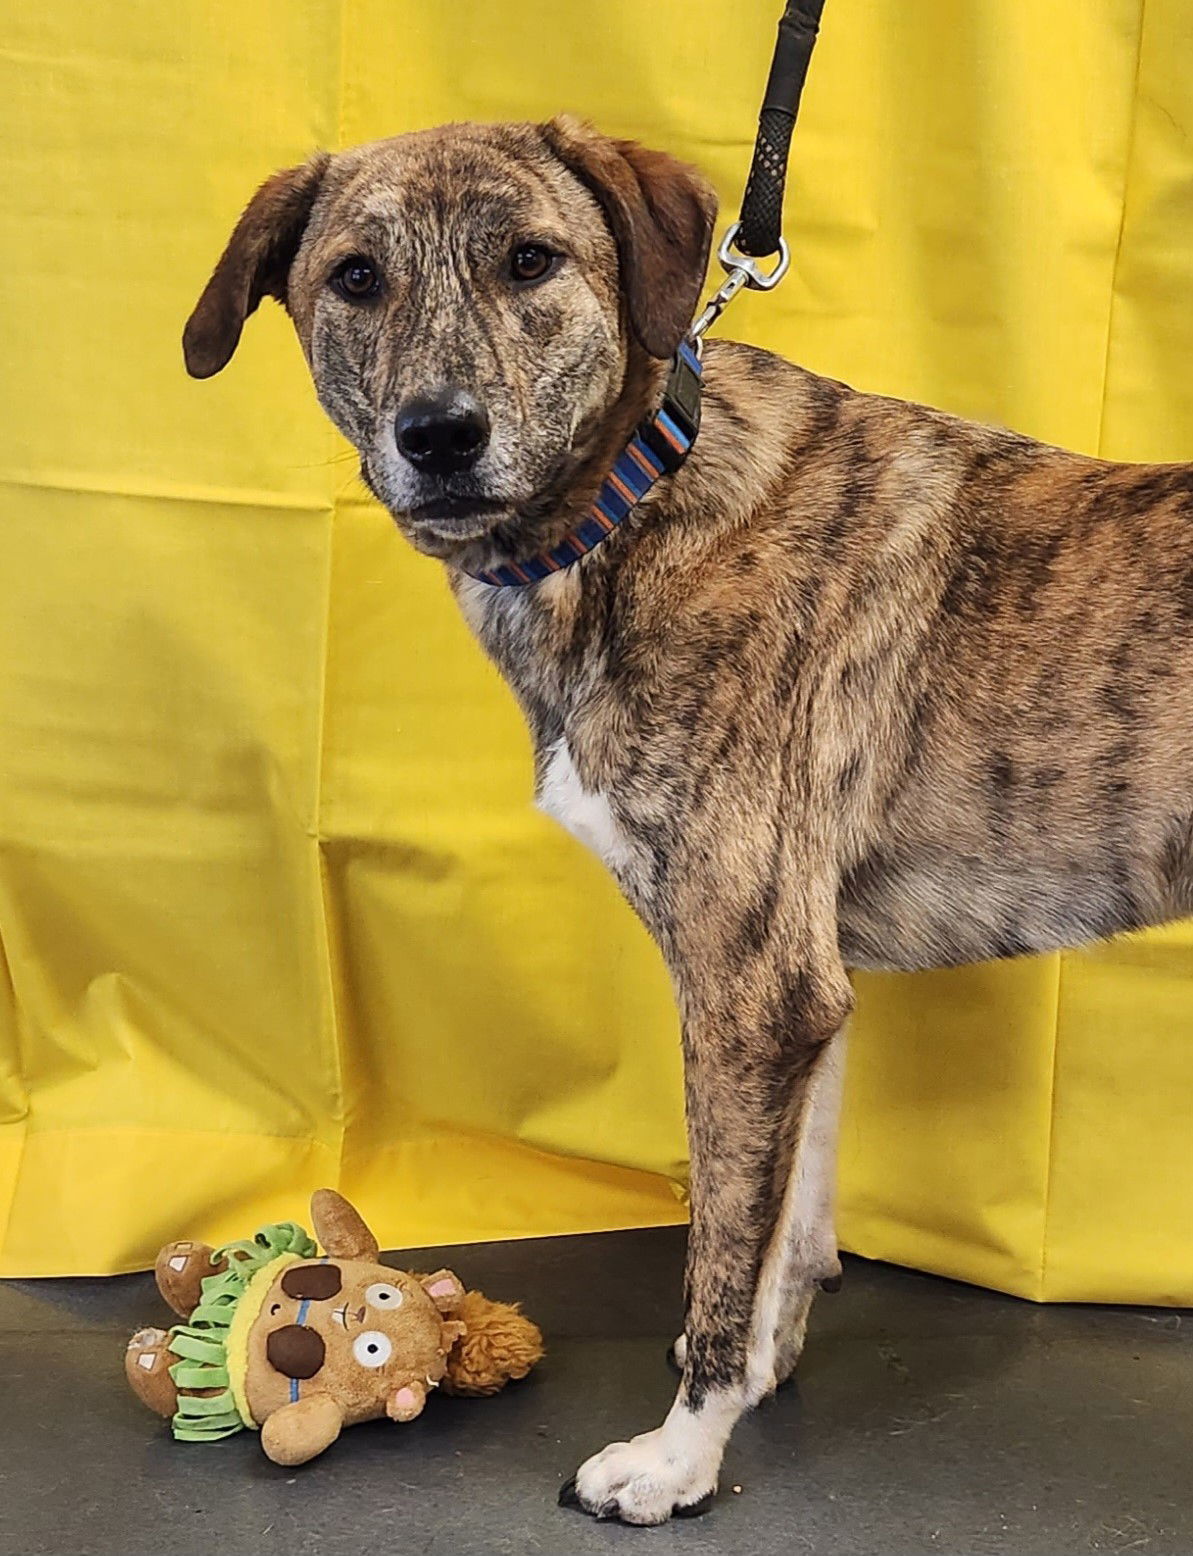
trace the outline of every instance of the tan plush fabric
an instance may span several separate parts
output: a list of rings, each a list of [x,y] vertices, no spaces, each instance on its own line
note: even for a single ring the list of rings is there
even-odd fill
[[[264,1452],[278,1464],[296,1465],[315,1457],[334,1441],[344,1426],[387,1416],[397,1422],[413,1421],[422,1411],[429,1393],[442,1383],[452,1393],[481,1396],[495,1393],[512,1379],[522,1379],[543,1354],[541,1332],[515,1307],[468,1291],[450,1270],[419,1276],[379,1264],[376,1240],[352,1206],[331,1190],[319,1190],[312,1201],[312,1220],[326,1253],[321,1257],[283,1259],[260,1273],[267,1286],[252,1292],[252,1308],[239,1307],[248,1326],[242,1341],[229,1341],[227,1361],[254,1423],[261,1428]],[[205,1392],[178,1387],[171,1375],[170,1334],[146,1328],[133,1337],[126,1354],[126,1376],[135,1393],[158,1414],[173,1415],[181,1395]],[[201,1280],[223,1267],[206,1244],[181,1241],[164,1247],[155,1266],[160,1291],[181,1318],[190,1318],[202,1295]]]

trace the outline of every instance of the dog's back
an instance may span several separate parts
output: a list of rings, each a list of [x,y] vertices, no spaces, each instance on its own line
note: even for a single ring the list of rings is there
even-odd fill
[[[1193,908],[1190,844],[1193,806],[1193,466],[1114,466],[931,416],[965,461],[951,476],[939,549],[925,536],[909,587],[893,589],[885,610],[906,608],[912,658],[904,667],[905,746],[884,774],[881,814],[867,848],[852,862],[841,892],[842,946],[854,965],[927,966],[1061,948],[1180,915]]]
[[[674,491],[604,563],[616,595],[616,651],[593,640],[583,649],[601,680],[600,713],[588,721],[596,745],[611,749],[604,783],[644,819],[661,811],[721,810],[716,822],[748,836],[771,829],[789,784],[812,790],[839,859],[841,952],[851,966],[927,967],[1058,948],[1177,916],[1193,909],[1193,465],[1134,466],[1089,459],[907,403],[856,393],[751,348],[713,341],[706,352],[706,461],[676,478]],[[744,751],[759,773],[797,766],[775,783],[721,783]],[[594,622],[591,598],[573,625],[580,638]],[[510,678],[526,679],[528,657],[520,650]],[[631,733],[601,739],[598,724]]]

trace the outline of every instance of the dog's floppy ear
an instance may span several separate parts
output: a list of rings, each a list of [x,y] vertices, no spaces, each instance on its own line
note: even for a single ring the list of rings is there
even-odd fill
[[[578,119],[563,114],[543,126],[544,137],[555,155],[587,186],[601,206],[617,245],[630,323],[640,343],[652,355],[663,360],[674,353],[690,324],[703,286],[717,204],[713,190],[697,170],[667,154],[647,149],[632,141],[609,139]]]
[[[187,371],[196,378],[206,378],[222,370],[234,353],[245,321],[266,294],[285,302],[288,274],[331,156],[322,152],[304,164],[277,173],[261,186],[239,219],[225,249],[184,330],[183,343]]]

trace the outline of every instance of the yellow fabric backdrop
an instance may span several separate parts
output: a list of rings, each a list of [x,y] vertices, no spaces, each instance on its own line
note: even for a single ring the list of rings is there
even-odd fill
[[[266,306],[228,374],[201,386],[183,376],[178,331],[240,206],[261,176],[308,153],[450,118],[541,117],[566,107],[699,161],[731,209],[741,185],[780,0],[522,0],[55,0],[6,10],[0,29],[3,568],[0,585],[0,1270],[25,1274],[132,1269],[181,1232],[220,1238],[302,1210],[317,1183],[340,1183],[392,1244],[679,1219],[684,1156],[675,1019],[657,957],[597,865],[529,808],[529,747],[511,700],[466,636],[435,565],[409,554],[363,491],[318,410],[282,312]],[[789,216],[795,272],[774,297],[737,303],[731,329],[834,375],[1119,457],[1193,458],[1193,12],[1181,0],[894,0],[831,0],[797,139]],[[1093,953],[918,979],[866,979],[851,1065],[843,1167],[843,1233],[852,1246],[1037,1296],[1193,1299],[1193,1153],[1185,1120],[1193,1082],[1193,943],[1180,928]]]

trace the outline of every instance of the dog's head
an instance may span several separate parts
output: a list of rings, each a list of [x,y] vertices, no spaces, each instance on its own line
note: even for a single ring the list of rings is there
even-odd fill
[[[710,189],[694,170],[661,153],[611,139],[566,116],[544,125],[452,126],[378,142],[278,173],[258,191],[241,218],[184,332],[187,367],[198,378],[219,372],[236,349],[244,321],[266,294],[278,298],[291,312],[324,409],[360,453],[363,478],[419,549],[446,559],[534,550],[577,478],[611,454],[640,414],[659,375],[650,368],[673,354],[693,315],[703,281],[716,203]]]

